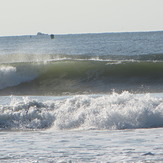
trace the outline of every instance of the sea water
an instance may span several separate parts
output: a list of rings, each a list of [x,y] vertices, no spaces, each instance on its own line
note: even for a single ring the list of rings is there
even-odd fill
[[[57,35],[52,40],[49,35],[33,36],[22,36],[0,37],[0,140],[1,147],[0,152],[0,162],[98,162],[163,162],[163,146],[162,142],[163,130],[163,47],[163,32],[141,32],[137,33],[115,33],[93,34]]]
[[[1,132],[0,135],[1,139],[0,141],[3,146],[1,146],[1,157],[0,155],[1,162],[42,162],[82,162],[162,162],[163,148],[162,129],[138,129],[136,130],[105,130],[101,131],[97,130],[85,131],[81,130],[77,131],[54,131],[56,130],[50,131],[16,132]]]

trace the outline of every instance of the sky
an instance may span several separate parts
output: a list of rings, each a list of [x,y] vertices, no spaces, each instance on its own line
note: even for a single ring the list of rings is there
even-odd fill
[[[163,30],[163,0],[0,0],[0,36],[27,35],[32,35],[41,32],[49,34],[61,34],[84,33],[92,33],[115,32],[120,32],[143,31],[159,31]]]

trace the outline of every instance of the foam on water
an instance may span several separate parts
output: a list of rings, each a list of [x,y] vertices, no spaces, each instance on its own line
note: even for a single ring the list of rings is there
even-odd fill
[[[157,97],[152,96],[148,94],[144,95],[138,95],[132,94],[128,92],[124,92],[121,94],[114,93],[110,95],[90,96],[84,95],[68,97],[62,99],[44,100],[46,101],[28,99],[18,100],[14,97],[9,105],[0,105],[0,125],[1,129],[14,130],[40,129],[61,130],[70,130],[74,129],[81,130],[92,130],[96,129],[100,130],[113,129],[124,129],[147,128],[152,128],[163,127],[163,98]]]

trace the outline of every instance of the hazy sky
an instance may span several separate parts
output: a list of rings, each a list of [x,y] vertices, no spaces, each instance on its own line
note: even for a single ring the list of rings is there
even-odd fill
[[[0,36],[9,35],[14,35],[35,34],[38,32],[59,34],[70,33],[94,33],[103,32],[144,31],[159,30],[163,30],[163,0],[0,0]]]

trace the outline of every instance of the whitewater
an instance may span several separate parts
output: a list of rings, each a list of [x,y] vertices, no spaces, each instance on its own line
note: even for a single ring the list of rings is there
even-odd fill
[[[13,162],[17,163],[44,162],[142,162],[163,162],[163,129],[163,43],[163,32],[137,32],[133,33],[116,33],[88,34],[56,35],[53,40],[47,35],[35,36],[22,36],[0,37],[0,141],[1,145],[0,154],[0,162],[4,163]]]

